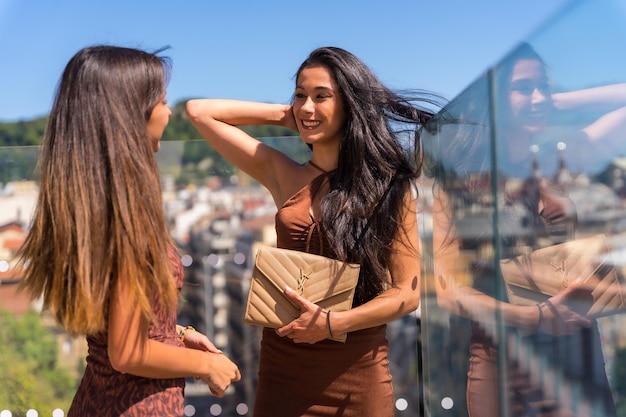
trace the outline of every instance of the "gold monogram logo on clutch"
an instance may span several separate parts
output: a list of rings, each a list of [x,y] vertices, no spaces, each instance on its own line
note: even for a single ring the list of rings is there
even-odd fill
[[[563,287],[565,288],[568,286],[568,282],[567,273],[564,260],[560,260],[560,264],[561,265],[550,262],[550,264],[555,270],[555,271],[559,273],[561,277]]]
[[[309,279],[310,272],[306,273],[304,271],[302,268],[299,268],[300,276],[298,280],[298,286],[297,290],[300,296],[301,295],[303,294],[306,281]]]

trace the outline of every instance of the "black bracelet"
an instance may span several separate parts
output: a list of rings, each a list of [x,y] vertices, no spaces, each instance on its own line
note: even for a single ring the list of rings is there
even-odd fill
[[[334,338],[330,321],[330,317],[331,311],[329,310],[327,310],[327,324],[329,332],[331,338]]]
[[[536,328],[535,333],[538,333],[539,332],[542,321],[543,316],[542,314],[541,303],[537,303],[536,305],[539,313],[538,320]]]

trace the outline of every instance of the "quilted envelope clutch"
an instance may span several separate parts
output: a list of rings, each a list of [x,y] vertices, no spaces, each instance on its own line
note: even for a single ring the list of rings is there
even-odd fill
[[[301,315],[300,310],[284,293],[285,286],[289,286],[310,301],[325,309],[333,311],[345,311],[351,309],[360,269],[359,265],[339,261],[326,257],[293,250],[282,249],[261,245],[256,255],[244,318],[244,323],[274,328],[282,327]],[[347,334],[334,334],[333,340],[345,342]]]
[[[623,278],[617,272],[610,258],[610,251],[603,233],[535,250],[533,252],[500,262],[501,270],[511,304],[533,305],[544,301],[563,290],[577,278],[583,278],[582,288],[574,292],[567,300],[571,309],[593,318],[621,312],[626,308],[623,296]]]

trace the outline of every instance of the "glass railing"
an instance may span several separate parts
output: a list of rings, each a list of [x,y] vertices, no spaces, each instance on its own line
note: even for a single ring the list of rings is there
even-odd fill
[[[388,335],[397,416],[626,416],[626,168],[626,8],[622,0],[575,1],[474,81],[426,126],[422,137],[425,153],[425,170],[418,186],[423,285],[420,311],[389,324]],[[204,332],[240,366],[243,378],[221,399],[211,396],[204,385],[188,379],[185,415],[250,416],[255,393],[260,329],[241,322],[256,243],[274,243],[274,202],[265,190],[214,153],[203,140],[182,142],[164,141],[157,156],[162,177],[164,207],[171,233],[182,249],[186,275],[178,321]],[[15,291],[14,254],[25,234],[37,197],[35,169],[38,147],[0,148],[0,308],[22,313],[33,306]],[[86,351],[84,343],[61,332],[44,314],[43,323],[58,342],[58,362],[79,379]],[[267,143],[304,162],[309,155],[298,138],[266,138]]]
[[[241,367],[242,380],[232,386],[222,399],[210,395],[207,385],[189,378],[185,392],[187,416],[226,416],[251,415],[255,395],[260,328],[244,324],[242,320],[257,241],[275,244],[274,220],[275,206],[270,194],[246,175],[239,172],[215,153],[204,140],[191,141],[162,141],[160,150],[156,155],[161,173],[165,213],[172,235],[181,248],[186,274],[178,320],[182,325],[191,325],[203,332]],[[12,276],[16,243],[24,239],[37,197],[36,160],[39,149],[0,147],[0,267],[4,265],[5,275],[0,268],[0,278]],[[389,325],[390,365],[396,398],[397,415],[416,416],[419,400],[417,350],[418,330],[416,316],[408,316]],[[63,333],[44,315],[44,322],[59,341],[59,361],[67,366],[78,379],[81,374],[81,364],[86,354],[86,347],[81,338],[73,339]],[[308,159],[308,148],[297,138],[263,138],[264,142],[280,149],[302,163]],[[0,289],[13,292],[6,298],[21,303],[20,307],[5,305],[20,312],[29,307],[26,299],[14,295],[16,279],[1,281]],[[3,242],[12,241],[11,249],[4,250]]]
[[[626,237],[626,51],[626,8],[623,1],[576,1],[496,63],[442,110],[424,132],[426,171],[422,180],[424,264],[422,302],[423,379],[426,411],[428,416],[626,416],[626,289],[624,285]]]

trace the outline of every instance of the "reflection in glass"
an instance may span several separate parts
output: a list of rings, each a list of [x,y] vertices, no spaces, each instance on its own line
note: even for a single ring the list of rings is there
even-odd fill
[[[425,365],[426,409],[433,415],[450,415],[439,403],[444,398],[451,398],[458,416],[618,416],[621,383],[626,376],[617,374],[626,348],[620,341],[624,307],[624,267],[622,251],[626,245],[625,225],[623,152],[626,135],[626,86],[625,57],[621,49],[603,49],[623,36],[623,8],[611,2],[579,2],[530,40],[515,48],[447,106],[428,127],[424,138],[427,166],[424,187],[432,190],[430,235],[425,236],[425,281],[423,303]],[[621,15],[621,23],[605,43],[606,28],[584,33],[599,47],[588,55],[569,42],[568,31],[579,33],[582,27],[616,22]],[[561,65],[575,57],[577,61],[592,59],[601,70],[584,72]],[[611,19],[599,20],[609,12]]]

